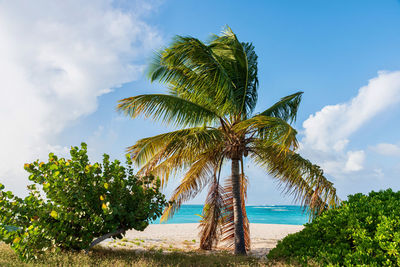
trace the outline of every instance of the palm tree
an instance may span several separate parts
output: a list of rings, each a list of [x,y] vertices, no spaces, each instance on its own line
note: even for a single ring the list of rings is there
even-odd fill
[[[284,97],[274,105],[259,114],[253,112],[256,105],[258,84],[257,71],[257,57],[252,44],[241,42],[228,26],[220,36],[214,35],[207,44],[193,37],[176,36],[171,45],[157,53],[149,68],[149,80],[166,84],[169,89],[168,94],[144,94],[120,100],[117,109],[134,118],[141,115],[178,127],[178,130],[142,139],[127,149],[140,169],[139,174],[147,175],[151,173],[159,177],[165,185],[171,175],[185,173],[180,184],[175,190],[171,198],[171,203],[164,212],[162,220],[170,218],[180,207],[182,203],[194,197],[209,184],[209,191],[204,208],[201,224],[201,248],[210,250],[220,237],[234,246],[235,254],[245,254],[250,246],[249,224],[245,211],[247,180],[244,173],[243,161],[248,155],[255,164],[265,168],[268,173],[282,185],[285,192],[291,194],[314,214],[338,203],[335,188],[323,175],[322,170],[295,152],[298,146],[296,132],[290,125],[295,119],[302,93],[300,92]],[[231,177],[227,178],[223,186],[220,177],[221,167],[227,162],[231,162]]]

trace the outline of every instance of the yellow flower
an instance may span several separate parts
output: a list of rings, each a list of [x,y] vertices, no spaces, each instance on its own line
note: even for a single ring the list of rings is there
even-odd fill
[[[102,209],[107,209],[107,206],[104,202],[102,205]]]
[[[16,237],[13,241],[13,243],[17,243],[22,239],[20,237]]]
[[[53,210],[52,212],[51,210],[50,216],[56,219],[58,217],[58,213],[57,212]]]
[[[100,198],[101,202],[102,201],[106,198],[105,197],[101,195]]]
[[[26,169],[30,167],[30,164],[26,163],[25,162],[24,167]]]
[[[108,189],[109,186],[108,183],[105,183],[104,186],[105,189]]]

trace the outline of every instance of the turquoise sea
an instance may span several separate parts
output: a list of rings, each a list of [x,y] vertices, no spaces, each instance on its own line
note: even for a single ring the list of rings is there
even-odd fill
[[[271,206],[246,206],[246,210],[250,223],[278,224],[301,225],[308,222],[308,215],[305,213],[303,213],[303,209],[299,206],[287,205],[273,205]],[[199,223],[200,218],[197,214],[202,214],[203,205],[182,205],[182,206],[178,213],[175,214],[174,217],[166,222],[171,224],[176,223]],[[155,223],[159,223],[159,219],[154,222]]]

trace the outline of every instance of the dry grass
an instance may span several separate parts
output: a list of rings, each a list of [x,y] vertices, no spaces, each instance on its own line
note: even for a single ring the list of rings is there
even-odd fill
[[[45,255],[34,261],[27,263],[22,262],[10,247],[4,244],[0,243],[0,266],[166,266],[164,267],[173,266],[208,266],[272,266],[271,264],[267,264],[264,259],[255,258],[253,257],[235,256],[229,253],[225,252],[209,254],[194,251],[192,252],[177,252],[163,253],[159,251],[154,251],[138,252],[133,250],[97,248],[87,254],[79,252],[46,253]],[[273,266],[286,266],[280,264]]]

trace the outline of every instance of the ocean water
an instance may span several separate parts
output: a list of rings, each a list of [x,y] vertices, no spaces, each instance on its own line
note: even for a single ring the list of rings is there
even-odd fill
[[[307,223],[309,218],[307,214],[303,213],[303,209],[299,206],[287,205],[273,205],[271,206],[246,206],[246,210],[250,223],[278,224],[301,225]],[[182,205],[181,209],[174,215],[174,217],[166,222],[170,224],[177,223],[199,223],[200,218],[197,214],[202,214],[203,205]],[[159,219],[157,219],[154,223],[159,223]]]

